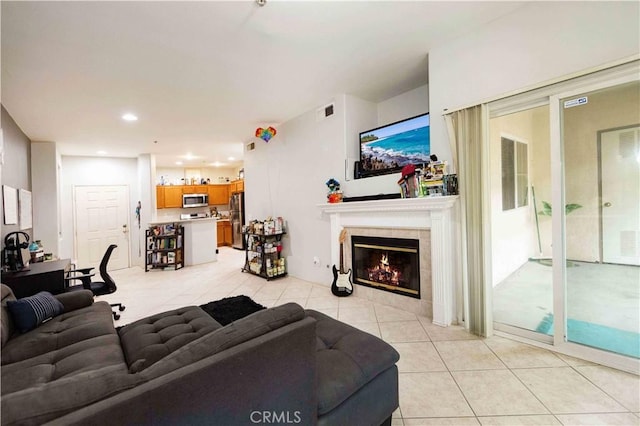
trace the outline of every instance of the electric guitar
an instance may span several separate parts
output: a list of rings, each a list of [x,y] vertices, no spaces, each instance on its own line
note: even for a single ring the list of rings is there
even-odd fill
[[[344,273],[343,256],[343,244],[346,237],[346,231],[344,228],[340,234],[339,240],[340,246],[340,269],[339,272],[335,265],[333,265],[333,271],[334,279],[331,288],[332,294],[339,297],[345,297],[351,295],[353,291],[353,286],[351,280],[351,269]]]

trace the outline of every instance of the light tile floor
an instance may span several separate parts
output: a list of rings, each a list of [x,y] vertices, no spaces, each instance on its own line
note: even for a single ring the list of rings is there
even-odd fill
[[[355,297],[334,298],[327,286],[304,281],[291,277],[270,281],[240,271],[244,258],[244,252],[221,247],[219,262],[189,267],[176,271],[151,271],[146,273],[140,267],[111,272],[118,285],[118,292],[98,299],[124,302],[127,307],[117,325],[124,325],[151,314],[189,305],[197,305],[230,296],[243,294],[268,307],[294,301],[306,308],[318,310],[387,341],[400,353],[399,370],[400,407],[393,415],[393,425],[640,425],[640,380],[637,376],[499,337],[484,339],[468,334],[461,326],[443,328],[435,325],[427,318]]]

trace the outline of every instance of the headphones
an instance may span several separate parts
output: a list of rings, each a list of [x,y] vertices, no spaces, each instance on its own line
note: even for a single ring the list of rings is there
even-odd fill
[[[4,240],[5,248],[11,250],[20,248],[21,249],[27,249],[29,245],[30,238],[28,234],[24,232],[20,231],[15,231],[17,232],[12,232],[7,234]],[[25,241],[19,244],[19,236],[21,235],[24,237]],[[11,236],[16,235],[15,239]]]

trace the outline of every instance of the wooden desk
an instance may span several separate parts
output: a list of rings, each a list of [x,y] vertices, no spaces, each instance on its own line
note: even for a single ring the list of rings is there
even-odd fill
[[[53,294],[57,294],[65,292],[66,288],[65,281],[65,277],[70,269],[71,264],[70,259],[57,260],[30,264],[28,271],[14,272],[3,272],[1,276],[2,282],[11,288],[16,298],[20,298],[30,296],[42,291],[48,291]]]

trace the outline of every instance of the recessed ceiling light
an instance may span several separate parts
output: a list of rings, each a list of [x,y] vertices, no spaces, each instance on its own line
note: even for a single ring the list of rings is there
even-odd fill
[[[228,157],[229,162],[230,161],[234,161],[236,159],[233,157]]]
[[[107,152],[103,150],[101,150],[96,152],[98,153],[96,154],[103,155],[107,154]]]
[[[188,153],[184,156],[182,157],[186,159],[187,160],[192,160],[196,158],[198,158],[190,153]]]
[[[137,121],[138,119],[139,118],[135,115],[131,113],[127,113],[122,116],[122,118],[123,120],[132,122],[133,121]]]
[[[223,165],[223,164],[217,161],[211,164],[211,165],[215,167],[219,167]]]
[[[182,165],[184,163],[182,161],[178,161],[174,164],[178,165]]]

